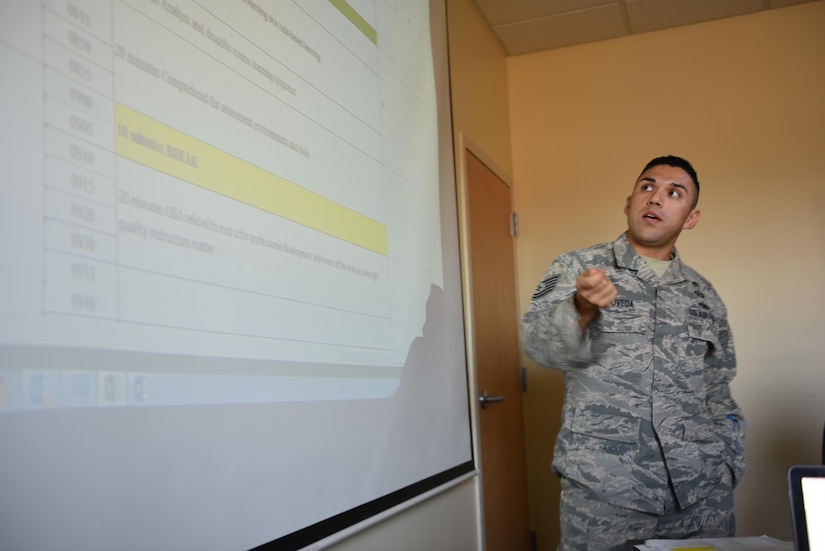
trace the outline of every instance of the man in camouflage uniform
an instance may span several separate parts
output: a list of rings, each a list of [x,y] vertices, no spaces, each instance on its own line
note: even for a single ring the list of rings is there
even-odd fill
[[[539,364],[564,372],[565,392],[561,427],[554,450],[553,468],[562,481],[560,551],[620,551],[627,540],[641,539],[733,536],[735,529],[732,491],[744,472],[744,419],[728,388],[737,367],[725,306],[709,282],[682,262],[674,246],[680,232],[697,225],[699,183],[692,165],[682,158],[670,156],[654,159],[644,168],[624,206],[629,229],[615,241],[560,255],[546,271],[521,322],[524,351]]]

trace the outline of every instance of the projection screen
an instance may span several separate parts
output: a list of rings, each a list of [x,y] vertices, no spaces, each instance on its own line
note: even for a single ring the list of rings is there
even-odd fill
[[[322,540],[475,473],[472,451],[447,77],[445,5],[425,0],[14,0],[0,2],[2,200],[0,210],[0,547],[11,549],[298,549]]]

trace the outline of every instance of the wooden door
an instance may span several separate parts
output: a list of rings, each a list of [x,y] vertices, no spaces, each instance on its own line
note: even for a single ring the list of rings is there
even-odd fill
[[[472,299],[472,318],[477,388],[479,395],[485,392],[492,397],[503,397],[503,402],[491,403],[478,410],[479,439],[486,551],[530,550],[530,538],[523,411],[520,372],[519,333],[514,244],[511,228],[511,196],[509,186],[469,151],[465,151],[467,202]]]

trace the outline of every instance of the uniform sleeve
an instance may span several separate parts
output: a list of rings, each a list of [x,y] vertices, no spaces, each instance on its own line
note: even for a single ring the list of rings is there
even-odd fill
[[[555,260],[547,270],[539,284],[522,319],[521,328],[522,345],[526,354],[540,365],[564,371],[569,371],[585,367],[592,358],[589,335],[587,331],[582,336],[579,326],[579,317],[574,304],[575,280],[583,268],[571,257],[563,255]]]
[[[718,348],[708,355],[706,360],[705,379],[707,391],[707,404],[713,418],[718,436],[725,444],[728,455],[727,461],[733,475],[734,487],[741,479],[745,470],[745,435],[746,423],[742,412],[732,397],[730,384],[736,373],[736,360],[733,340],[726,314],[719,320],[718,341]]]

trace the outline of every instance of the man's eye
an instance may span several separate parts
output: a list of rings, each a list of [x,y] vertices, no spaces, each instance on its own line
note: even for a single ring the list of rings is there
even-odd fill
[[[670,191],[670,195],[673,197],[677,198],[681,197],[681,193],[679,192],[680,191],[675,189]]]
[[[643,184],[641,188],[642,190],[647,191],[651,190],[652,189],[652,185],[650,184]]]

